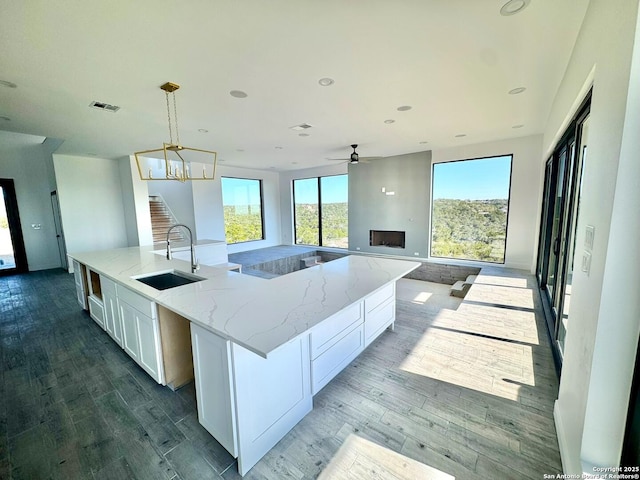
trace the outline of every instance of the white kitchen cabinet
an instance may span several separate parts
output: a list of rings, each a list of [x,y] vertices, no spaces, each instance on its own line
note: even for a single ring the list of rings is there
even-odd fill
[[[117,287],[118,306],[123,330],[123,346],[126,352],[155,380],[159,383],[164,384],[164,375],[159,328],[155,303],[123,287]]]
[[[91,294],[88,298],[89,310],[91,318],[102,328],[105,329],[105,315],[104,308],[102,300],[97,297]]]
[[[365,343],[365,348],[374,340],[388,327],[394,324],[395,320],[395,282],[394,282],[383,287],[366,298],[364,302],[365,306],[365,319],[364,323]]]
[[[159,383],[163,383],[162,360],[162,353],[160,345],[160,338],[158,321],[142,314],[136,316],[138,333],[139,349],[139,365],[153,378]]]
[[[87,300],[87,286],[86,277],[85,266],[76,260],[72,259],[73,270],[76,289],[77,300],[81,307],[85,310],[89,308]]]
[[[122,324],[118,307],[116,283],[103,276],[100,277],[104,310],[105,324],[105,328],[108,333],[116,342],[121,347],[123,347],[123,335]]]
[[[238,458],[238,468],[240,475],[244,475],[288,432],[313,408],[310,384],[309,343],[307,335],[300,336],[270,353],[267,359],[210,332],[192,323],[192,341],[199,422],[234,456]]]
[[[139,362],[140,347],[138,339],[137,318],[136,318],[140,313],[126,302],[120,301],[118,306],[123,329],[123,348],[138,364]]]
[[[358,302],[317,325],[311,330],[310,338],[312,395],[314,395],[361,353],[364,348],[363,302]]]
[[[238,439],[238,472],[243,476],[313,408],[312,401],[310,378],[309,345],[308,335],[302,335],[271,352],[266,359],[236,344],[231,344],[236,400]]]
[[[196,397],[199,423],[217,439],[219,443],[235,457],[237,457],[237,433],[234,394],[231,379],[231,352],[230,341],[211,333],[192,323],[191,332],[194,370],[196,382]]]

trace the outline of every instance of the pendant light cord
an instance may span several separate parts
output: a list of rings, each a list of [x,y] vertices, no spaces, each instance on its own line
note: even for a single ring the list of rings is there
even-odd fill
[[[167,111],[167,115],[169,131],[170,139],[170,143],[173,144],[173,137],[171,119],[170,113],[169,98],[169,92],[165,90],[166,99]],[[175,95],[174,97],[174,108],[175,106]]]

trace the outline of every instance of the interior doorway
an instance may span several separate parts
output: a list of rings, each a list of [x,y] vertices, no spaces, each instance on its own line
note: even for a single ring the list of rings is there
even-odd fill
[[[0,275],[12,274],[24,272],[28,271],[28,267],[27,262],[19,215],[17,199],[15,191],[14,183],[12,179],[0,179]]]

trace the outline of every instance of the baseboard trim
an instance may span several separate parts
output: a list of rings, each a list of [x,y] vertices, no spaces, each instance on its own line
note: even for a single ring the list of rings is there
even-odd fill
[[[558,400],[556,400],[554,404],[554,408],[553,412],[555,425],[563,471],[564,475],[581,475],[582,469],[579,461],[577,462],[572,458],[562,419],[561,412],[558,405]]]

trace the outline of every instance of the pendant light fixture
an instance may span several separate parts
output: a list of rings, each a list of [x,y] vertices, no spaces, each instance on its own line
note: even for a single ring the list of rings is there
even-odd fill
[[[182,182],[190,180],[213,180],[215,176],[215,171],[217,159],[217,152],[184,146],[180,144],[175,93],[180,87],[177,83],[168,82],[159,87],[165,92],[169,133],[169,143],[163,143],[163,147],[159,148],[140,151],[134,153],[141,180],[176,180]],[[169,96],[172,96],[173,110],[173,119],[171,113]],[[175,131],[175,143],[174,140],[174,129]]]

